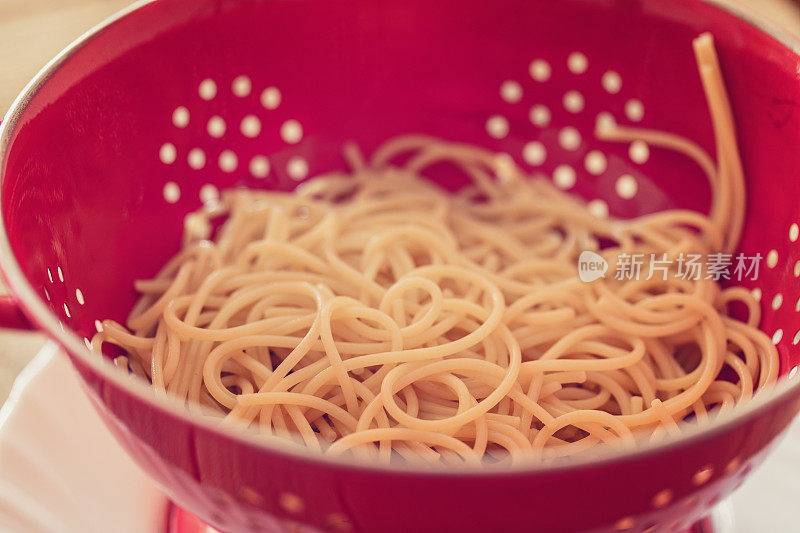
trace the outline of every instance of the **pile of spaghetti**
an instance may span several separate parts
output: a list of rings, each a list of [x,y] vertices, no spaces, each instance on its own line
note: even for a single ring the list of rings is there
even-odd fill
[[[319,176],[292,193],[249,190],[227,190],[219,203],[187,216],[184,247],[155,278],[135,284],[143,296],[124,326],[107,319],[92,342],[95,350],[110,342],[126,351],[116,361],[149,380],[157,393],[184,402],[193,409],[216,412],[229,424],[244,423],[270,436],[333,455],[348,454],[385,463],[400,458],[437,463],[515,463],[523,459],[546,460],[582,453],[611,442],[633,445],[642,435],[653,441],[678,431],[683,419],[704,423],[776,380],[779,358],[769,338],[757,329],[760,308],[747,289],[722,287],[711,279],[682,280],[673,266],[665,278],[619,280],[610,275],[588,284],[578,280],[577,263],[580,252],[593,249],[612,264],[619,255],[733,252],[739,238],[744,216],[744,187],[732,117],[711,37],[698,37],[695,50],[716,134],[716,161],[689,140],[662,132],[601,124],[595,134],[602,139],[625,141],[639,139],[692,157],[709,175],[714,200],[708,216],[692,211],[672,210],[628,220],[594,216],[582,200],[556,189],[547,178],[527,176],[510,158],[478,148],[420,136],[394,138],[365,161],[354,147],[346,149],[353,171]],[[455,193],[445,192],[424,177],[430,167],[445,161],[471,178],[471,184]],[[749,313],[743,320],[731,317],[728,306],[743,301]]]

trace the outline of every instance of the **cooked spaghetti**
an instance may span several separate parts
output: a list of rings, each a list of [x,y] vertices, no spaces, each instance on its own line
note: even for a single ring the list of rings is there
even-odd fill
[[[186,217],[184,247],[154,279],[135,283],[142,297],[123,326],[107,319],[91,343],[98,352],[108,342],[127,352],[115,361],[150,381],[157,394],[184,402],[193,409],[216,412],[229,424],[244,423],[268,435],[324,452],[386,462],[399,458],[436,463],[515,463],[526,458],[545,460],[588,452],[604,443],[634,444],[638,438],[657,440],[678,431],[686,418],[703,423],[743,402],[776,379],[779,359],[771,340],[757,328],[761,313],[749,290],[723,287],[705,276],[686,280],[676,274],[674,261],[667,275],[647,280],[604,278],[586,284],[577,277],[578,256],[591,249],[613,264],[623,255],[733,252],[743,226],[745,194],[732,114],[710,35],[695,40],[695,52],[716,135],[716,161],[691,141],[671,134],[600,122],[597,138],[620,141],[640,140],[685,154],[696,161],[709,177],[713,200],[708,216],[693,211],[671,210],[627,220],[593,215],[583,200],[560,191],[543,177],[527,176],[508,156],[423,136],[399,137],[382,146],[366,161],[352,145],[345,149],[353,171],[319,176],[290,193],[249,190],[226,190],[220,202]],[[472,181],[456,193],[445,192],[424,177],[431,165],[449,162]],[[733,318],[728,309],[733,301],[745,303],[746,319]]]

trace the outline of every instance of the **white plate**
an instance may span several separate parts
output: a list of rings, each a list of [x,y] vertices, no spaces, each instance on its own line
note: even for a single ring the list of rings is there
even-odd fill
[[[120,447],[106,429],[81,389],[76,372],[54,343],[48,343],[18,377],[7,401],[0,410],[0,532],[15,533],[151,533],[163,530],[167,500]]]
[[[167,501],[149,479],[128,457],[105,428],[81,389],[76,372],[54,344],[48,343],[17,379],[7,402],[0,411],[0,531],[34,533],[150,533],[162,531]],[[751,533],[796,531],[796,506],[800,497],[800,426],[799,420],[790,429],[767,460],[732,498],[733,513],[727,505],[715,512],[719,532]]]

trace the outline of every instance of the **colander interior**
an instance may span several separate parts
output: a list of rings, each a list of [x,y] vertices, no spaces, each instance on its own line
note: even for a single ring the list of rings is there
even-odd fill
[[[65,327],[89,339],[99,318],[125,319],[136,298],[132,280],[151,276],[178,248],[184,215],[231,186],[289,190],[308,177],[346,167],[340,151],[345,141],[355,141],[366,154],[393,135],[421,132],[509,153],[524,169],[550,177],[560,187],[585,197],[593,210],[627,218],[675,206],[706,211],[710,196],[703,173],[684,157],[655,148],[643,152],[629,145],[596,141],[592,133],[598,116],[606,112],[622,123],[656,128],[689,137],[713,153],[713,134],[690,43],[702,30],[714,33],[736,117],[748,189],[748,214],[741,252],[765,257],[757,280],[744,282],[759,295],[764,315],[762,326],[778,346],[785,374],[800,364],[799,235],[800,115],[799,56],[747,23],[697,0],[616,2],[587,0],[553,1],[406,0],[331,2],[307,0],[252,2],[225,0],[166,0],[145,5],[133,16],[122,19],[61,60],[26,103],[9,117],[1,196],[3,216],[11,247],[29,284]],[[193,445],[193,428],[180,427],[173,436],[158,432],[167,419],[142,422],[140,430],[163,443],[162,458],[145,446],[137,451],[141,464],[174,464],[181,476],[175,487],[202,476],[233,491],[244,482],[211,460],[225,440],[215,434]],[[627,513],[654,512],[651,479],[641,479],[621,509],[612,504],[554,524],[612,523]],[[686,463],[685,471],[659,472],[658,491],[669,490],[675,502],[698,489],[690,479],[708,460],[702,453],[675,451],[669,461]],[[697,515],[722,492],[722,482],[677,514],[683,520]],[[437,167],[434,177],[449,188],[460,186],[455,172]],[[551,494],[569,490],[569,480],[553,475],[546,484]],[[365,474],[341,491],[355,491],[377,482]],[[203,500],[222,522],[227,503]],[[535,491],[521,477],[497,485]],[[322,487],[335,482],[335,471],[315,475]],[[589,469],[580,474],[586,484],[601,476]],[[714,472],[733,475],[743,462],[728,471],[723,464]],[[119,401],[117,413],[139,409]],[[117,436],[129,430],[111,419]],[[409,478],[398,479],[398,487],[414,487]],[[775,433],[783,426],[766,424],[759,427]],[[738,440],[724,452],[734,457]],[[258,505],[280,508],[268,498]],[[265,483],[261,475],[247,483]],[[257,494],[273,494],[271,485]]]

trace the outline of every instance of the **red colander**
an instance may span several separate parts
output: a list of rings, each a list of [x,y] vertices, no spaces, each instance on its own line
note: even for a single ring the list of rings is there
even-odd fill
[[[17,99],[2,126],[0,263],[14,296],[0,310],[5,325],[22,325],[23,315],[65,347],[98,411],[118,440],[174,501],[222,531],[682,531],[738,486],[800,408],[800,349],[800,247],[797,242],[800,219],[800,42],[726,2],[691,0],[406,0],[327,2],[311,0],[161,0],[140,3],[86,35],[48,65]],[[655,148],[637,155],[625,145],[596,141],[592,133],[598,113],[611,113],[619,123],[647,126],[688,136],[713,153],[711,124],[690,43],[703,30],[714,33],[736,117],[748,188],[747,222],[740,251],[767,258],[757,280],[748,282],[761,298],[764,329],[778,346],[784,378],[777,388],[740,409],[735,418],[647,450],[595,460],[509,472],[433,473],[398,467],[357,466],[279,448],[248,435],[227,432],[153,397],[146,386],[116,371],[83,345],[101,318],[124,319],[135,302],[133,279],[150,277],[179,247],[183,216],[228,186],[290,190],[305,177],[344,167],[342,143],[355,140],[367,154],[389,137],[405,133],[426,133],[510,153],[524,169],[539,170],[616,216],[632,216],[672,207],[706,210],[711,196],[702,172],[682,156]],[[605,169],[587,169],[586,155],[595,151],[605,156]]]

